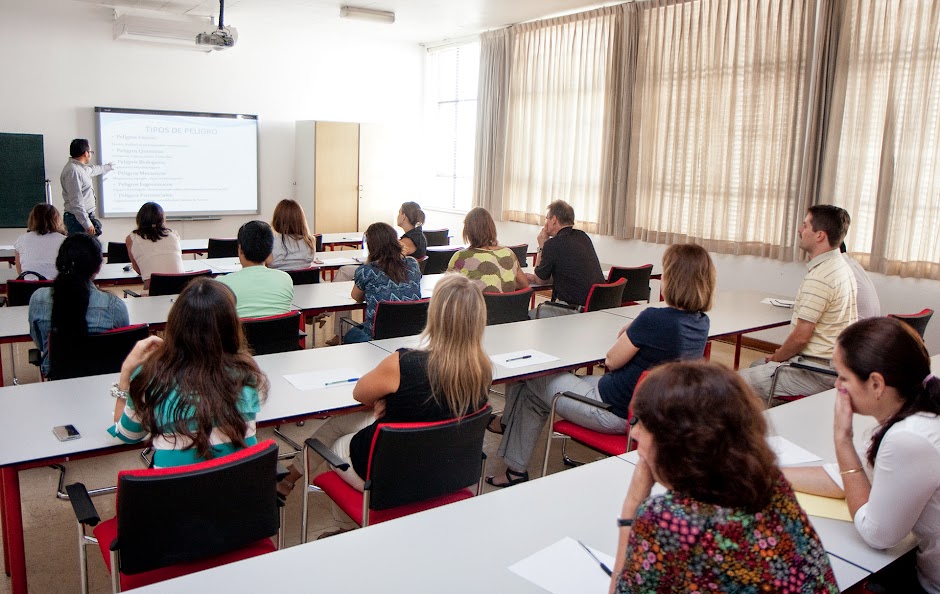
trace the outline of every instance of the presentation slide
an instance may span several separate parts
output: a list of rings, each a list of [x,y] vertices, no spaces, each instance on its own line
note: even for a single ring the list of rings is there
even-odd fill
[[[156,111],[96,107],[99,134],[95,164],[113,163],[114,170],[102,177],[98,208],[104,217],[135,216],[141,204],[151,201],[159,203],[168,216],[214,216],[228,214],[253,214],[259,212],[258,185],[258,140],[257,115],[216,114]]]

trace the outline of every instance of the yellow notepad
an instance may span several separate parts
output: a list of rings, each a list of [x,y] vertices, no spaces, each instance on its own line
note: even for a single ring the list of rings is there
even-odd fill
[[[827,518],[849,522],[853,521],[851,516],[845,499],[838,499],[820,496],[799,492],[795,492],[796,497],[798,502],[808,515]]]

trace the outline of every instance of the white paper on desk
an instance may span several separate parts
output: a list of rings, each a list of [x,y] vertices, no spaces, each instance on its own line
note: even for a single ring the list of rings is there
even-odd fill
[[[783,308],[793,308],[795,301],[791,300],[778,299],[772,298],[766,298],[761,301],[762,304],[765,304]]]
[[[192,272],[211,271],[211,267],[202,262],[198,260],[185,260],[184,263],[184,270],[187,272]]]
[[[579,544],[576,540],[570,537],[565,538],[510,566],[509,570],[548,591],[554,594],[605,594],[608,590],[611,579]],[[594,554],[610,569],[614,564],[613,557],[589,547]]]
[[[822,462],[821,458],[781,436],[768,436],[767,439],[768,444],[777,456],[779,466],[782,467],[815,462]]]
[[[490,357],[494,363],[503,367],[511,369],[557,361],[559,358],[533,349],[525,350],[494,355]]]
[[[352,385],[359,379],[359,375],[355,370],[348,368],[339,368],[325,371],[316,371],[287,375],[283,377],[296,388],[301,391],[305,391],[335,387]],[[355,381],[348,381],[351,379]]]
[[[334,266],[351,265],[360,263],[357,259],[351,258],[324,258],[322,261],[322,265],[327,266]]]

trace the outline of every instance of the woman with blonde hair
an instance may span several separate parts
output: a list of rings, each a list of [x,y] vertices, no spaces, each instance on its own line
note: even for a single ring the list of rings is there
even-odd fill
[[[492,380],[492,364],[481,344],[486,321],[486,307],[480,290],[467,278],[457,275],[447,275],[437,283],[429,305],[428,320],[422,336],[423,349],[400,349],[386,357],[377,367],[359,379],[353,391],[353,397],[371,410],[331,418],[313,435],[351,465],[348,471],[335,470],[353,487],[362,490],[372,438],[379,422],[433,422],[461,417],[479,410],[486,403],[487,393]],[[295,468],[283,483],[282,492],[288,491],[301,473]]]
[[[284,199],[277,204],[272,219],[272,228],[279,236],[275,238],[272,251],[273,261],[269,267],[282,270],[293,270],[310,267],[315,257],[316,249],[316,237],[310,234],[303,209],[294,199]]]
[[[65,238],[65,230],[60,213],[53,205],[42,203],[34,206],[29,215],[27,223],[27,233],[17,238],[14,244],[14,250],[15,264],[17,275],[27,271],[41,275],[47,279],[54,279],[57,274],[55,262],[60,248]]]
[[[753,592],[769,590],[782,594],[834,594],[839,591],[827,555],[805,512],[801,509],[766,440],[767,428],[760,402],[738,374],[718,364],[699,362],[674,362],[653,370],[634,395],[631,437],[636,440],[639,457],[619,518],[620,536],[610,591],[619,594],[646,592]],[[666,487],[666,493],[651,495],[654,481]]]
[[[470,245],[467,249],[459,251],[452,257],[448,267],[448,271],[455,271],[466,276],[475,282],[483,292],[494,292],[499,293],[510,292],[528,287],[529,283],[513,251],[509,248],[498,245],[495,223],[489,212],[481,207],[476,207],[467,213],[464,220],[463,239]]]
[[[562,417],[596,431],[613,434],[626,433],[630,402],[640,375],[645,371],[664,362],[702,357],[708,334],[710,321],[705,312],[711,308],[716,278],[715,268],[706,250],[694,244],[677,244],[669,247],[663,257],[662,291],[667,307],[648,308],[620,330],[617,340],[607,353],[605,363],[609,373],[602,376],[578,376],[568,372],[536,378],[507,388],[504,415],[493,419],[488,428],[491,432],[504,434],[498,452],[505,460],[507,467],[504,477],[488,477],[486,482],[500,488],[529,480],[527,470],[529,459],[551,410],[552,402],[556,394],[570,392],[611,405],[610,411],[568,399],[560,399],[555,409]]]

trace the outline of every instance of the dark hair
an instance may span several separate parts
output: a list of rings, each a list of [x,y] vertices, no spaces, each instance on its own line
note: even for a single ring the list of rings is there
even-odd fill
[[[470,248],[482,248],[497,245],[497,233],[494,220],[490,214],[485,208],[479,207],[475,207],[468,212],[464,219],[463,238],[468,243]]]
[[[238,244],[247,260],[257,264],[264,263],[271,254],[273,249],[273,243],[274,239],[271,227],[265,221],[254,220],[246,223],[240,227],[237,237]]]
[[[812,215],[812,227],[815,232],[822,231],[826,233],[830,247],[838,247],[845,237],[849,228],[851,221],[849,214],[843,209],[839,207],[831,205],[815,205],[808,208],[807,212]]]
[[[738,374],[718,364],[705,362],[673,362],[655,368],[636,390],[632,404],[634,413],[652,437],[655,445],[654,473],[675,490],[704,503],[758,512],[769,504],[774,486],[780,475],[775,456],[766,441],[767,427],[759,400]]]
[[[555,200],[549,204],[547,208],[549,216],[554,216],[560,225],[565,226],[573,225],[575,221],[574,209],[566,202],[562,200]]]
[[[272,219],[273,230],[281,235],[282,245],[286,248],[286,238],[290,237],[297,241],[303,241],[311,252],[316,252],[316,239],[310,234],[303,209],[294,199],[283,199],[276,205]]]
[[[27,230],[42,235],[50,233],[56,233],[65,234],[62,218],[58,210],[50,204],[42,203],[34,205],[28,217],[27,226]]]
[[[408,269],[402,253],[402,248],[394,228],[387,224],[379,222],[371,225],[365,230],[365,237],[369,255],[369,262],[375,265],[393,281],[397,283],[404,282],[407,278]]]
[[[90,282],[99,269],[103,261],[101,245],[96,238],[84,233],[69,235],[62,242],[55,262],[58,273],[52,285],[52,299],[51,328],[61,335],[77,337],[86,336],[88,332],[86,316],[91,290]]]
[[[878,428],[873,435],[867,454],[868,463],[873,467],[878,450],[887,431],[896,423],[916,413],[925,412],[940,415],[940,380],[930,377],[930,358],[922,339],[909,325],[897,319],[884,317],[876,317],[859,321],[845,329],[838,337],[837,344],[846,367],[862,381],[867,381],[873,372],[878,372],[883,376],[886,385],[896,389],[903,402],[901,408]]]
[[[170,230],[165,225],[165,220],[164,211],[160,205],[154,202],[147,202],[141,206],[137,214],[136,219],[137,228],[132,232],[145,239],[155,242],[168,235]]]
[[[248,386],[256,389],[263,403],[267,393],[269,382],[250,354],[236,310],[235,297],[231,290],[220,282],[206,278],[196,278],[183,289],[169,313],[163,342],[143,364],[140,372],[131,381],[130,396],[145,431],[152,435],[175,434],[189,438],[199,458],[210,459],[213,453],[210,438],[213,426],[227,436],[235,447],[244,447],[247,422],[238,410],[237,406],[243,387]],[[171,419],[166,425],[158,423],[157,415]]]
[[[698,312],[705,312],[711,309],[716,281],[716,270],[708,253],[703,247],[692,244],[675,244],[667,248],[663,256],[663,274],[662,293],[667,304],[687,311]]]
[[[401,209],[403,215],[404,215],[411,225],[416,226],[424,225],[425,219],[425,214],[418,203],[411,201],[402,204]]]
[[[90,151],[90,145],[87,139],[73,139],[70,144],[70,156],[73,158],[77,158],[82,156],[86,152]]]

